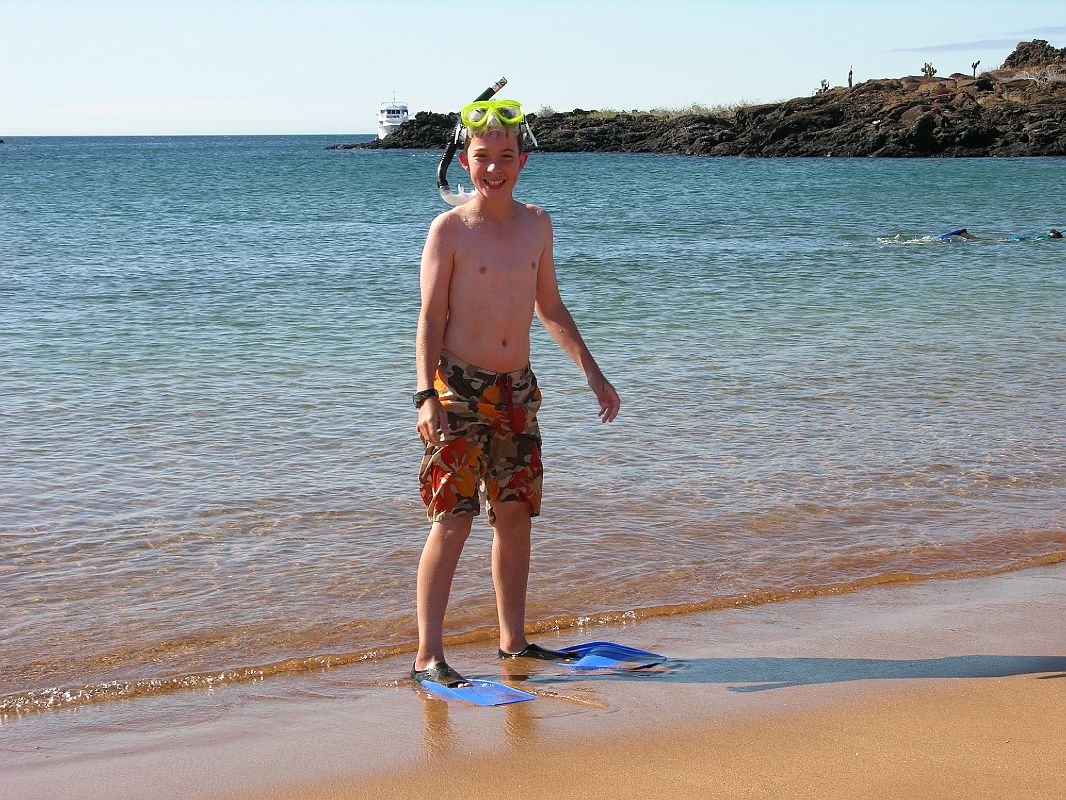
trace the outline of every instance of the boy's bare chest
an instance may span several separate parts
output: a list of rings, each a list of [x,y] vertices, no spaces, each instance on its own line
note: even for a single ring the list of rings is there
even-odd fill
[[[521,262],[474,259],[457,267],[452,277],[450,307],[452,314],[465,317],[474,309],[477,316],[490,314],[495,317],[502,315],[513,317],[516,323],[527,317],[535,302],[537,266],[536,261]]]
[[[512,257],[496,259],[483,257],[466,260],[456,265],[455,276],[464,281],[474,282],[486,286],[504,286],[529,283],[535,284],[538,263],[536,259],[531,257],[519,261]]]
[[[524,295],[535,291],[540,252],[539,243],[528,237],[516,237],[507,242],[498,242],[487,239],[469,241],[470,246],[461,248],[456,254],[453,275],[453,283],[458,282],[467,291],[475,291],[479,294],[493,292],[511,296],[518,294]]]

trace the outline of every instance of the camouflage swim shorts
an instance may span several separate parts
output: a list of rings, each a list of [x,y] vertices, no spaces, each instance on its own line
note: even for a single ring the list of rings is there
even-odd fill
[[[427,444],[420,468],[420,488],[430,521],[480,513],[479,493],[485,492],[490,523],[494,522],[493,504],[510,501],[526,501],[533,517],[539,515],[542,491],[541,439],[536,416],[542,398],[535,376],[529,367],[509,373],[495,373],[466,363],[446,351],[441,355],[434,386],[447,413],[451,432],[443,447]]]

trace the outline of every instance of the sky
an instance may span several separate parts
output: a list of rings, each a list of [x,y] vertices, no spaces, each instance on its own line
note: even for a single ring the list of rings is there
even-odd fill
[[[962,5],[904,0],[890,3],[831,0],[723,2],[684,0],[589,2],[462,2],[327,0],[137,0],[0,0],[0,136],[370,133],[376,129],[376,106],[394,97],[415,111],[455,111],[502,75],[510,82],[500,95],[520,100],[529,109],[646,109],[775,101],[814,93],[822,79],[843,86],[852,67],[855,81],[918,74],[927,60],[942,74],[998,67],[1019,41],[1042,39],[1066,48],[1066,4],[1037,1],[1008,4],[975,0]]]

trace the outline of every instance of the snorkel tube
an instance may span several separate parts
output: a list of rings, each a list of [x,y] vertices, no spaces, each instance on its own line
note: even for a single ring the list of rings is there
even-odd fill
[[[443,200],[449,205],[458,206],[463,204],[475,196],[477,192],[466,192],[457,183],[457,191],[451,190],[447,177],[447,170],[460,144],[463,127],[461,119],[457,124],[451,140],[446,148],[437,168],[437,186]],[[501,77],[498,81],[487,88],[476,98],[474,102],[488,100],[508,83],[506,77]]]

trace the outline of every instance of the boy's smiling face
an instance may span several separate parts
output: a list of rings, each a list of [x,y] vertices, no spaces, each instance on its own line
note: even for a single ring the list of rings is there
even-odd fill
[[[486,198],[509,196],[513,191],[519,173],[525,165],[528,154],[520,151],[518,130],[511,132],[496,129],[471,137],[467,148],[459,156],[460,163],[470,174],[475,190]]]

